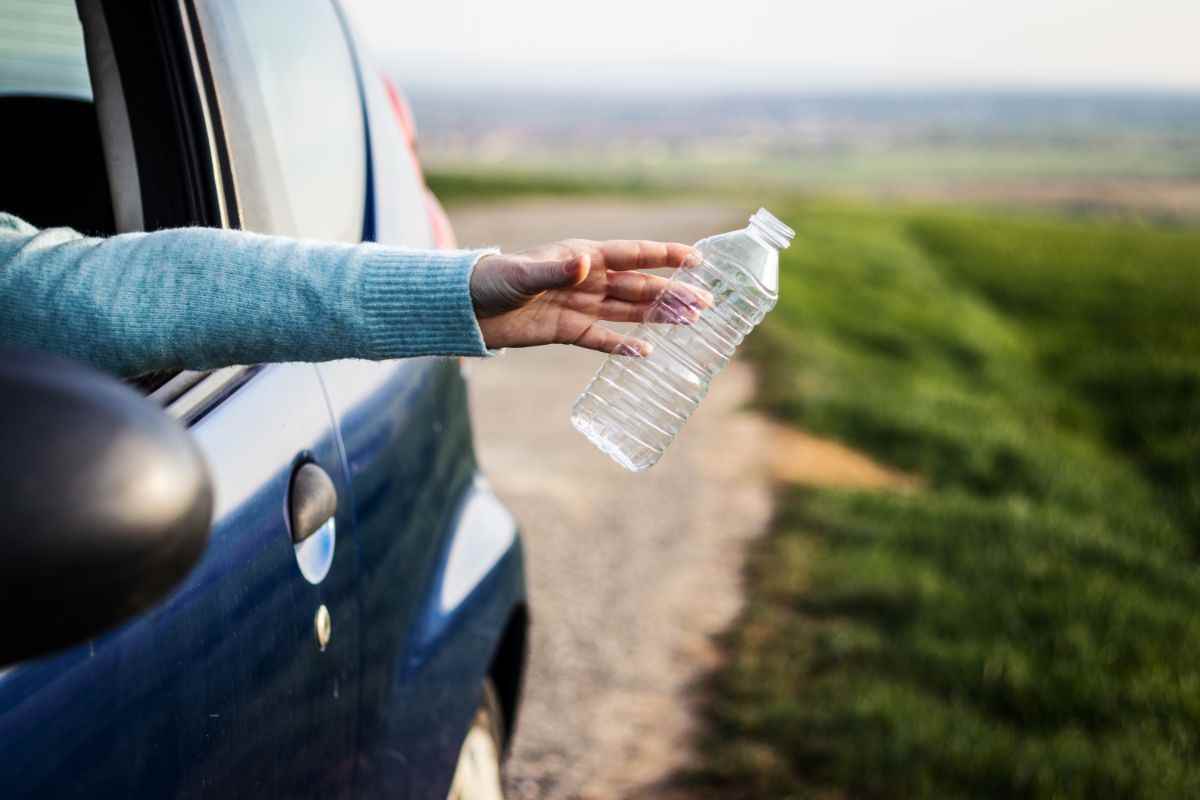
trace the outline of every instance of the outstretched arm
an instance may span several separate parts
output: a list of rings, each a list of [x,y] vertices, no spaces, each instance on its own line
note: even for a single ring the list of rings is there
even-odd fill
[[[66,229],[37,230],[15,218],[0,213],[0,337],[8,343],[62,353],[126,376],[163,368],[210,368],[229,364],[355,358],[379,359],[427,355],[485,355],[489,348],[565,342],[611,351],[620,340],[594,324],[597,320],[640,320],[661,279],[628,270],[681,264],[691,251],[680,244],[569,242],[509,256],[489,251],[424,251],[369,244],[352,245],[296,240],[235,231],[194,228],[91,238]]]
[[[228,230],[189,228],[90,239],[68,229],[36,230],[14,218],[0,215],[0,336],[9,343],[61,353],[126,376],[163,368],[210,368],[224,365],[281,361],[319,361],[351,357],[376,359],[437,354],[484,355],[486,350],[469,296],[470,271],[485,251],[429,251],[305,241]]]

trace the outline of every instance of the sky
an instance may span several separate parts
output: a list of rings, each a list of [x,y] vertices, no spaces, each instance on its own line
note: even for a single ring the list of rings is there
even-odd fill
[[[359,31],[386,64],[404,73],[405,82],[428,85],[535,85],[558,88],[618,85],[625,89],[758,87],[796,89],[880,88],[1023,88],[1102,87],[1200,90],[1200,0],[725,0],[591,0],[431,0],[417,4],[392,0],[345,0]]]

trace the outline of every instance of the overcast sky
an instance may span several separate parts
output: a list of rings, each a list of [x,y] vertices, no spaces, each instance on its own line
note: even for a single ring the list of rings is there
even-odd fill
[[[564,86],[617,82],[702,87],[754,85],[789,88],[953,86],[1110,86],[1200,89],[1200,0],[763,0],[603,0],[426,0],[417,4],[391,0],[346,0],[359,30],[382,56],[407,73],[405,80],[422,83],[541,83]]]

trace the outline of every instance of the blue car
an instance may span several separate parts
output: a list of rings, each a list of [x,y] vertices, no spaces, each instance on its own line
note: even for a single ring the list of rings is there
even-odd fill
[[[186,429],[212,476],[211,528],[194,568],[151,608],[86,641],[0,669],[0,793],[1,797],[298,797],[500,798],[499,761],[516,722],[529,616],[517,523],[491,490],[476,461],[463,372],[458,359],[428,358],[401,361],[263,365],[142,376],[137,388]],[[68,225],[95,234],[200,224],[347,242],[369,240],[422,247],[453,245],[449,224],[422,178],[406,104],[372,65],[342,8],[332,0],[6,0],[0,7],[0,107],[5,151],[22,155],[0,186],[0,207],[39,225]]]

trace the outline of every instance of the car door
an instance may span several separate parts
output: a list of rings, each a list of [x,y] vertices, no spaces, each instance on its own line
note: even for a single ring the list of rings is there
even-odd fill
[[[175,374],[153,393],[166,410],[187,425],[207,459],[216,491],[212,540],[197,568],[167,600],[146,614],[84,645],[0,672],[0,796],[208,797],[346,797],[352,791],[359,683],[359,616],[354,591],[356,568],[344,455],[320,379],[312,365],[284,364]],[[109,3],[80,2],[107,159],[117,222],[122,229],[188,224],[218,225],[237,218],[237,192],[213,132],[219,128],[201,66],[200,32],[187,4],[164,2]],[[322,509],[301,532],[293,523],[299,506]],[[300,471],[321,480],[295,480]]]
[[[355,785],[360,795],[402,798],[444,798],[504,630],[520,631],[505,652],[521,652],[524,584],[515,522],[476,473],[464,380],[457,359],[426,358],[384,362],[345,360],[318,365],[345,448],[359,569],[356,591],[362,617],[360,695]],[[196,9],[228,143],[243,227],[266,233],[355,242],[365,239],[417,247],[433,246],[423,182],[375,72],[367,67],[334,0],[196,0]],[[508,711],[515,707],[520,657],[506,659],[502,683]]]
[[[339,526],[339,558],[353,544],[359,567],[354,591],[362,625],[354,786],[363,796],[445,798],[463,736],[480,701],[483,682],[514,607],[522,602],[524,587],[514,521],[477,476],[463,379],[456,359],[428,358],[377,363],[352,359],[318,365],[345,451],[353,531],[343,544]],[[402,143],[386,139],[390,118],[380,87],[360,65],[338,5],[331,0],[195,0],[196,17],[228,150],[241,226],[258,232],[348,242],[368,239],[420,247],[432,244],[422,182]],[[515,678],[507,681],[509,708],[515,703]]]
[[[319,382],[309,365],[285,365],[256,370],[227,370],[204,376],[168,407],[173,413],[197,417],[190,428],[209,464],[215,487],[214,526],[206,554],[184,584],[161,606],[113,632],[56,656],[19,665],[0,676],[0,781],[6,797],[43,796],[348,796],[353,765],[358,633],[352,598],[353,555],[340,557],[333,537],[347,513],[299,547],[293,545],[288,516],[292,474],[304,462],[321,466],[344,493],[340,452]],[[328,639],[320,641],[321,608],[329,614]]]

